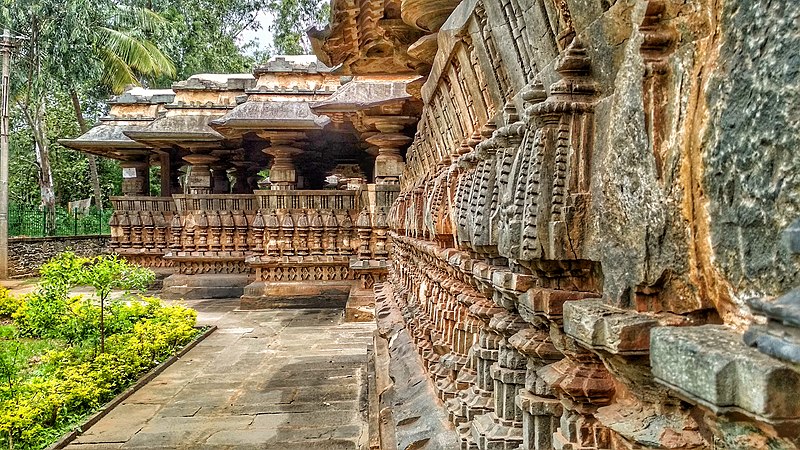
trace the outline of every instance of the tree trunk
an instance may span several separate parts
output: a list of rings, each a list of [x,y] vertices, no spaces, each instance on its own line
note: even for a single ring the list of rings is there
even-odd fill
[[[86,154],[90,172],[90,178],[96,205],[101,211],[103,208],[103,201],[98,172],[96,156],[91,154]],[[89,128],[83,115],[80,101],[78,94],[74,88],[70,88],[69,91],[74,112],[82,134],[87,132]]]
[[[105,335],[104,318],[105,310],[104,312],[105,297],[101,296],[100,326],[100,331],[101,345],[100,354],[105,353],[105,346],[104,348],[105,340]]]
[[[39,166],[39,183],[42,203],[46,210],[47,226],[46,234],[51,234],[55,227],[55,203],[54,184],[49,155],[49,148],[47,139],[45,115],[45,100],[42,98],[36,108],[35,115],[35,120],[30,124],[33,130],[35,145],[34,144],[37,163]]]

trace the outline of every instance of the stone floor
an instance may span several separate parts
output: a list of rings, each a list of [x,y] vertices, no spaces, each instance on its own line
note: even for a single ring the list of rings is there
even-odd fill
[[[216,325],[220,328],[152,381],[121,404],[66,448],[73,450],[134,449],[257,449],[308,450],[319,449],[360,449],[366,446],[368,434],[366,419],[366,375],[367,347],[371,342],[374,323],[356,324],[342,323],[342,310],[302,310],[236,311],[238,300],[186,302],[199,311],[199,323]]]

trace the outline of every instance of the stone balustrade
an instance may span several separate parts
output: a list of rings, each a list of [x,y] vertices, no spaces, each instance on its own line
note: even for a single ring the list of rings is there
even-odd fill
[[[111,236],[109,242],[110,249],[139,264],[154,267],[162,267],[172,264],[163,257],[169,250],[171,239],[170,225],[175,215],[176,208],[172,198],[166,197],[124,196],[126,197],[112,197],[111,201],[114,208],[114,213],[110,220]]]
[[[362,259],[385,258],[388,253],[385,217],[382,213],[371,214],[368,209],[361,209],[357,191],[256,191],[255,195],[217,194],[193,195],[175,195],[171,197],[116,197],[112,199],[115,209],[111,222],[112,230],[111,248],[125,255],[143,253],[156,256],[169,254],[167,260],[181,258],[230,257],[241,258],[252,255],[254,263],[274,257],[339,256],[345,259],[356,256]],[[158,261],[150,260],[147,265],[162,265]],[[373,233],[375,226],[380,231]]]
[[[164,257],[176,266],[176,273],[184,275],[208,274],[249,275],[250,269],[244,262],[246,255],[255,250],[263,240],[253,226],[257,213],[257,201],[254,195],[193,194],[195,195],[173,195],[177,211],[170,225],[171,235],[171,251]]]
[[[204,275],[207,282],[216,276],[222,276],[226,285],[251,283],[244,297],[252,299],[263,299],[266,295],[263,290],[284,283],[293,284],[293,292],[299,292],[296,284],[306,282],[312,293],[308,297],[317,295],[319,286],[313,287],[314,283],[331,285],[343,292],[355,285],[370,293],[374,283],[385,280],[389,250],[389,238],[384,207],[372,203],[393,198],[394,190],[369,191],[364,197],[357,191],[257,191],[253,194],[205,194],[175,195],[170,198],[136,197],[120,197],[114,199],[116,210],[112,220],[112,249],[151,267],[172,266],[178,276],[165,281],[165,288],[176,291],[175,296],[191,294],[183,287],[192,281],[187,276]],[[232,290],[219,288],[220,294],[230,296]]]
[[[256,191],[255,194],[258,198],[259,202],[259,208],[263,210],[277,210],[286,209],[291,210],[310,209],[317,210],[358,211],[359,200],[357,196],[357,191],[311,191],[307,190],[277,191],[266,190],[264,191]]]

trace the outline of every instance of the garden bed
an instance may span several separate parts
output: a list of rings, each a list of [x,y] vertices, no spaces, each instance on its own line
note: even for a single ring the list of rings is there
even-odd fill
[[[105,404],[131,387],[143,376],[150,376],[155,367],[165,368],[165,362],[204,332],[196,327],[196,312],[179,305],[167,305],[155,298],[127,295],[111,300],[111,289],[144,289],[152,280],[153,272],[130,265],[114,257],[81,258],[65,253],[42,267],[42,281],[35,292],[19,297],[12,296],[6,291],[0,291],[0,448],[19,449],[44,449],[66,433],[82,424]],[[79,284],[95,287],[96,296],[70,296],[70,290]]]
[[[200,334],[178,352],[151,370],[143,376],[134,384],[118,395],[93,414],[84,420],[71,431],[62,436],[60,439],[48,447],[47,450],[57,450],[65,447],[80,435],[88,430],[95,424],[128,398],[181,358],[184,355],[216,330],[216,326],[198,328]]]

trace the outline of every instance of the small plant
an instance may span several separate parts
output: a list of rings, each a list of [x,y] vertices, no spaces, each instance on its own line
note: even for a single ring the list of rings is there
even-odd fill
[[[127,291],[144,291],[155,279],[155,275],[152,270],[147,269],[131,264],[115,255],[103,255],[92,259],[81,271],[75,282],[93,287],[100,300],[100,337],[101,353],[105,352],[105,304],[112,291],[121,289]]]
[[[25,303],[21,297],[12,295],[7,289],[0,287],[0,318],[10,319],[21,307]]]

